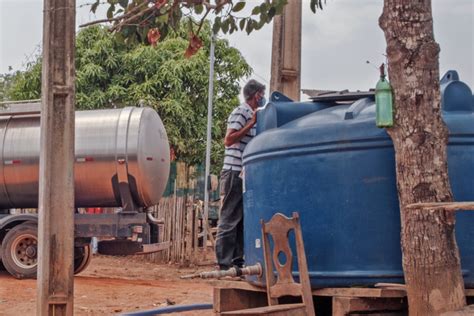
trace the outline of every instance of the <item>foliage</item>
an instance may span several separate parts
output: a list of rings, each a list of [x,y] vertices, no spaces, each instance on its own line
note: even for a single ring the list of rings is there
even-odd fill
[[[208,91],[210,30],[209,25],[204,25],[203,30],[207,35],[203,49],[190,59],[183,57],[183,51],[188,44],[184,30],[170,33],[167,38],[155,47],[141,44],[128,45],[118,40],[104,27],[89,27],[78,33],[76,45],[76,105],[78,109],[94,109],[119,107],[142,104],[155,108],[164,122],[171,145],[175,152],[177,159],[190,163],[202,162],[205,158]],[[238,96],[240,89],[238,82],[241,78],[250,74],[251,70],[237,49],[229,47],[228,41],[217,39],[215,49],[215,72],[216,78],[214,86],[213,138],[211,159],[214,166],[219,169],[222,163],[223,151],[222,140],[226,130],[226,119],[232,109],[239,104]],[[28,71],[16,74],[9,96],[13,99],[39,98],[40,94],[41,62],[30,66]]]
[[[17,71],[11,75],[4,75],[8,83],[5,87],[3,98],[5,100],[26,100],[41,99],[41,92],[40,94],[41,87],[41,66],[40,57],[37,57],[37,60],[34,62],[28,62],[26,67],[26,71]]]
[[[13,75],[11,74],[6,73],[4,74],[0,74],[0,102],[5,101],[7,101],[6,91],[8,90],[11,84],[12,79]]]
[[[274,16],[281,14],[288,0],[263,0],[255,1],[216,0],[212,1],[208,0],[107,0],[107,19],[92,22],[85,25],[106,22],[112,23],[111,30],[120,32],[127,41],[147,42],[153,45],[161,38],[165,38],[171,29],[176,30],[185,19],[187,23],[189,38],[189,45],[186,52],[186,56],[192,56],[201,46],[195,44],[200,42],[199,33],[210,12],[214,15],[213,24],[213,31],[216,35],[220,30],[224,33],[232,33],[236,31],[246,31],[248,34],[263,27],[266,23],[270,23]],[[310,0],[310,9],[314,12],[318,9],[322,9],[322,0]],[[101,0],[96,0],[91,6],[91,11],[95,13],[98,7],[102,3]],[[242,15],[242,10],[248,5],[252,6],[251,14]]]

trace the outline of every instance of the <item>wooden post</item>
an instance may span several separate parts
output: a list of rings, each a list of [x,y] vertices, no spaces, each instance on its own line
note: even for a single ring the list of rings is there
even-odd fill
[[[74,65],[75,41],[75,0],[44,0],[42,93],[39,182],[39,262],[37,284],[37,315],[73,315],[73,263],[74,241],[74,98],[75,69]]]
[[[271,75],[270,92],[277,91],[281,92],[295,101],[300,101],[300,95],[301,59],[301,38],[302,16],[302,0],[291,0],[285,7],[284,11],[281,15],[274,18],[273,25],[272,59],[271,66]]]

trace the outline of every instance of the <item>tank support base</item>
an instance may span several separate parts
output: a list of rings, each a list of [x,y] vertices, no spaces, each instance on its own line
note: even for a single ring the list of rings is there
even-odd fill
[[[338,316],[348,315],[360,312],[369,315],[373,314],[382,315],[407,315],[407,302],[405,289],[401,288],[390,287],[388,288],[325,288],[312,290],[313,298],[315,305],[316,314],[320,314]],[[213,299],[214,311],[217,315],[228,314],[229,312],[243,309],[267,306],[267,298],[265,288],[256,286],[244,281],[228,281],[220,280],[214,282]],[[474,300],[474,289],[466,289],[466,295],[468,302],[472,304]]]

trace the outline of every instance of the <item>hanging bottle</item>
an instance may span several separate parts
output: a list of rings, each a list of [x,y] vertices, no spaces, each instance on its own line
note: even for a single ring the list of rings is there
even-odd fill
[[[387,81],[385,73],[384,64],[380,65],[380,80],[377,82],[375,91],[376,113],[376,126],[380,128],[393,127],[393,102],[392,89],[390,83]]]

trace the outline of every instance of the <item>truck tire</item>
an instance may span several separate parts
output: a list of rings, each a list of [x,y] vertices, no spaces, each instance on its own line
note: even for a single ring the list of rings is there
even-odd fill
[[[14,227],[6,234],[2,244],[2,261],[5,268],[10,274],[19,279],[30,278],[35,278],[37,270],[37,253],[38,249],[37,230],[37,225],[30,223],[23,223]]]
[[[88,266],[92,258],[92,251],[91,246],[92,245],[88,244],[81,247],[75,247],[74,250],[74,273],[75,275],[80,273],[85,270]]]
[[[36,278],[37,274],[38,254],[37,223],[26,222],[12,228],[6,235],[2,243],[2,263],[6,270],[13,276],[19,279],[32,278]],[[90,262],[92,257],[92,252],[90,244],[74,248],[74,274],[78,274],[86,269]]]

